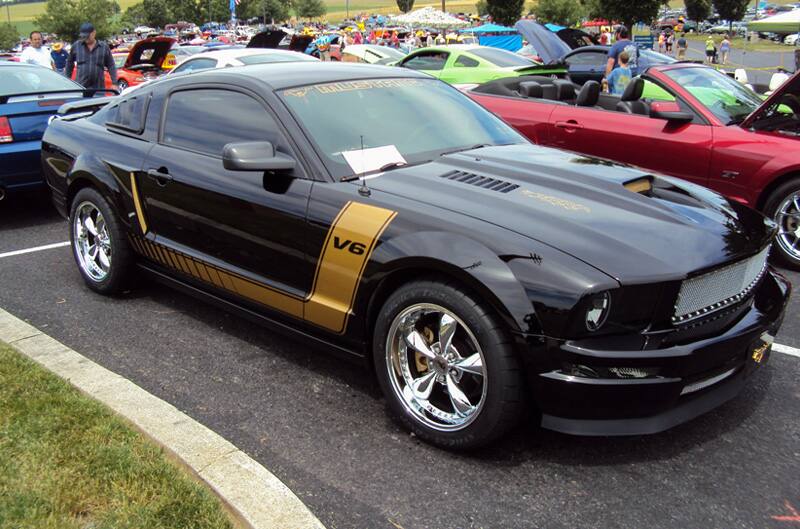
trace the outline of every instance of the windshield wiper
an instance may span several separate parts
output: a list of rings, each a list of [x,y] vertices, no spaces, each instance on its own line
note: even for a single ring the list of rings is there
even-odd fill
[[[381,173],[389,170],[398,168],[402,167],[406,167],[410,165],[408,162],[391,162],[382,166],[378,169],[358,174],[346,176],[340,179],[341,182],[347,182],[351,181],[356,180],[365,176],[377,173]]]
[[[443,156],[471,150],[494,146],[495,145],[489,144],[476,144],[471,146],[459,148],[447,151],[442,152],[439,156]]]

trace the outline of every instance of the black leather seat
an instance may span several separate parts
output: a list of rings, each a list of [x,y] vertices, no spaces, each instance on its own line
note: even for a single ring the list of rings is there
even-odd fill
[[[646,102],[641,100],[644,88],[644,80],[639,77],[634,77],[628,85],[622,95],[620,101],[616,106],[616,110],[622,112],[632,114],[649,115],[649,107]]]
[[[554,79],[553,84],[556,89],[556,99],[559,101],[571,101],[575,100],[576,96],[575,89],[575,85],[571,82],[566,80],[560,79]]]
[[[597,106],[600,94],[601,88],[600,84],[596,81],[590,80],[585,82],[578,94],[576,100],[576,106],[587,107],[593,107]]]
[[[521,82],[518,89],[520,96],[527,98],[543,98],[543,88],[541,84],[537,82],[533,81],[527,81],[525,82]]]

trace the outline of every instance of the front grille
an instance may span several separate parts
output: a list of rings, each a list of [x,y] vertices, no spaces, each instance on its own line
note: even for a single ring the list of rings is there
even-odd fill
[[[758,254],[752,257],[699,276],[683,281],[679,292],[672,319],[673,323],[682,324],[740,301],[755,287],[765,272],[769,246]]]

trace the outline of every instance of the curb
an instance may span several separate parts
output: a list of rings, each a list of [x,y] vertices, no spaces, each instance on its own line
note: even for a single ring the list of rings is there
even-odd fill
[[[0,338],[25,356],[69,382],[79,390],[110,408],[123,417],[180,463],[186,467],[221,499],[225,507],[245,529],[326,529],[323,525],[287,486],[265,468],[228,441],[180,411],[172,405],[150,394],[132,382],[102,367],[0,308]]]

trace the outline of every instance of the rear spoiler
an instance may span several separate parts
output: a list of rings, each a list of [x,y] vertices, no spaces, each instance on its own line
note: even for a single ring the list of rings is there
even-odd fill
[[[0,96],[0,104],[6,104],[10,98],[30,96],[39,96],[65,94],[71,94],[81,92],[85,98],[93,97],[98,93],[111,93],[118,96],[118,91],[112,89],[98,88],[93,88],[89,89],[78,86],[74,89],[51,90],[9,94]]]
[[[96,98],[85,99],[64,104],[58,109],[57,113],[50,118],[51,120],[74,120],[91,116],[105,106],[116,101],[118,97],[102,97]]]

